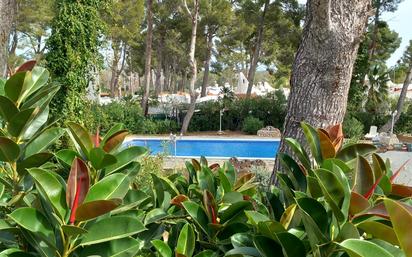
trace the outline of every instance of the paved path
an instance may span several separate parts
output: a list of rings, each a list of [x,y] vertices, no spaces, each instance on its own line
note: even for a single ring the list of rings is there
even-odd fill
[[[392,169],[394,172],[400,168],[405,162],[412,158],[412,152],[387,151],[389,152],[384,153],[380,153],[381,156],[385,161],[388,157],[391,161],[391,165]],[[412,186],[412,160],[406,164],[403,171],[402,170],[396,179],[395,182],[401,184]]]

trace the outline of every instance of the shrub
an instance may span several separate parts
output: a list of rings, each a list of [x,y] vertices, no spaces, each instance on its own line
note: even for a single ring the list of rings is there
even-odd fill
[[[243,123],[242,131],[247,133],[250,134],[256,134],[258,130],[264,127],[264,123],[260,119],[250,116],[246,118]]]
[[[364,125],[358,120],[354,117],[349,117],[351,118],[345,118],[344,122],[343,123],[343,131],[346,137],[356,140],[358,140],[362,138],[364,134]]]
[[[242,129],[243,121],[249,116],[253,116],[263,121],[265,126],[270,125],[282,129],[284,120],[286,113],[286,99],[282,91],[275,91],[275,93],[267,95],[266,97],[256,97],[248,99],[238,99],[225,103],[226,110],[222,117],[222,128],[235,131]],[[190,124],[189,131],[214,131],[219,129],[219,115],[221,107],[221,103],[217,102],[207,102],[198,105],[197,107],[200,111],[195,113]]]

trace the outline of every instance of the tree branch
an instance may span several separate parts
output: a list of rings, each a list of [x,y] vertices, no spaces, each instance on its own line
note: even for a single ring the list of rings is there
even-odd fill
[[[183,6],[185,10],[191,18],[193,21],[193,16],[189,8],[188,7],[187,2],[186,0],[182,0]]]

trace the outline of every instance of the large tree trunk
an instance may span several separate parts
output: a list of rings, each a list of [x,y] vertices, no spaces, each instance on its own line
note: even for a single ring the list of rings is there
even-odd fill
[[[200,0],[194,0],[194,9],[192,14],[187,8],[187,10],[191,16],[192,29],[190,46],[189,55],[189,62],[191,70],[189,88],[190,100],[190,104],[182,124],[181,133],[184,134],[187,132],[190,122],[195,110],[196,100],[195,84],[197,77],[197,66],[195,56],[195,51],[197,32],[198,18],[199,14]]]
[[[259,22],[256,41],[254,47],[252,55],[251,54],[250,67],[248,73],[247,80],[248,78],[248,86],[246,94],[247,98],[251,96],[256,71],[258,62],[260,57],[262,42],[263,44],[264,32],[264,28],[265,18],[269,4],[269,0],[266,0],[262,14]]]
[[[208,31],[206,39],[207,39],[207,44],[206,51],[207,51],[206,55],[206,59],[204,63],[204,73],[201,90],[201,97],[205,97],[206,95],[206,89],[208,85],[209,81],[209,76],[211,57],[212,53],[213,41],[213,34],[214,34],[211,30],[211,28],[208,28]]]
[[[353,67],[361,38],[364,33],[371,6],[371,0],[350,0],[346,1],[336,0],[309,0],[307,4],[307,15],[301,42],[292,67],[291,86],[291,92],[288,100],[287,113],[279,152],[291,152],[285,144],[284,138],[294,138],[305,145],[304,135],[300,127],[300,122],[305,121],[315,127],[325,128],[331,125],[342,123],[346,111],[348,91],[349,90]],[[279,165],[278,160],[272,175],[272,183],[275,179],[274,175]]]
[[[12,30],[15,18],[16,12],[16,0],[1,0],[0,3],[0,77],[7,77],[8,50],[8,46],[9,36]]]
[[[411,64],[410,62],[408,71],[406,75],[402,89],[398,100],[396,110],[397,112],[393,119],[393,124],[395,125],[398,121],[402,112],[406,98],[407,94],[408,88],[412,80],[412,62]],[[391,130],[392,126],[392,119],[390,119],[380,130],[380,132],[388,132]]]
[[[148,25],[146,39],[145,60],[145,64],[144,85],[144,94],[143,94],[141,106],[145,116],[147,115],[148,111],[148,103],[150,88],[150,84],[151,78],[150,80],[151,68],[152,46],[153,22],[152,15],[152,0],[147,0],[147,23]]]

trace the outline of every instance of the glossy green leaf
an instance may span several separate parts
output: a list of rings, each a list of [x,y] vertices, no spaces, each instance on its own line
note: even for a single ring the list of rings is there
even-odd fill
[[[303,192],[306,191],[307,186],[306,177],[300,166],[290,156],[284,153],[280,153],[279,152],[278,157],[286,170],[290,172],[290,177],[294,179],[291,181],[295,183],[294,187],[298,189]]]
[[[21,94],[26,78],[26,74],[29,72],[18,72],[9,78],[6,82],[4,86],[4,91],[6,96],[14,102],[18,102],[17,101]],[[30,75],[27,76],[28,78]]]
[[[147,225],[151,223],[156,222],[163,218],[167,217],[168,215],[163,209],[159,208],[155,208],[155,209],[150,210],[146,215],[145,219],[144,224]]]
[[[225,223],[229,222],[233,219],[238,215],[243,215],[245,210],[250,210],[252,209],[252,205],[251,202],[247,201],[239,201],[241,202],[236,202],[230,205],[230,206],[219,212],[220,220],[222,224]]]
[[[365,196],[373,185],[375,181],[374,174],[371,167],[369,163],[364,157],[360,156],[358,156],[357,161],[357,163],[353,180],[353,186],[352,190],[357,193],[362,195]]]
[[[55,155],[58,160],[62,163],[70,167],[73,162],[73,161],[75,158],[76,157],[80,157],[75,151],[68,149],[64,149],[59,151],[55,154]]]
[[[29,125],[29,124],[33,119],[39,112],[41,110],[33,108],[31,108],[22,111],[16,114],[10,121],[7,127],[8,132],[13,136],[15,137],[19,137]]]
[[[351,197],[345,194],[344,186],[341,183],[339,179],[335,173],[325,169],[318,169],[314,172],[318,180],[319,184],[321,188],[326,201],[327,201],[332,210],[339,221],[343,221],[347,219],[348,214],[347,212],[343,213],[341,209],[343,201],[344,201],[345,197]]]
[[[133,238],[129,237],[127,238],[123,238],[103,243],[88,246],[84,248],[79,257],[89,257],[93,256],[106,257],[132,257],[139,256],[139,251],[144,247],[144,242]]]
[[[256,226],[261,222],[267,221],[271,220],[267,216],[256,211],[245,211],[245,213],[248,218],[249,223],[255,226]]]
[[[70,132],[71,133],[69,133],[73,140],[79,147],[83,153],[87,156],[89,156],[89,152],[93,147],[94,146],[90,135],[86,129],[80,125],[73,122],[68,122],[67,125]]]
[[[222,168],[224,173],[228,179],[232,187],[233,187],[234,184],[236,180],[236,172],[233,166],[230,162],[225,162]]]
[[[306,252],[306,251],[305,247],[303,243],[299,238],[292,234],[287,232],[281,232],[276,234],[276,237],[278,242],[281,246],[283,248],[284,256],[286,257],[305,256]]]
[[[219,255],[219,254],[210,250],[205,250],[195,255],[194,257],[218,257]]]
[[[393,257],[390,253],[381,247],[371,242],[365,240],[355,239],[348,239],[339,244],[347,253],[350,257],[378,257],[376,256],[383,257]]]
[[[55,241],[53,230],[50,224],[44,215],[35,209],[27,207],[21,207],[12,212],[9,217],[20,226],[25,229],[32,232],[37,234],[50,243],[54,245]]]
[[[389,214],[392,224],[401,247],[405,252],[407,257],[412,257],[412,232],[410,226],[412,223],[412,207],[406,205],[396,201],[389,199],[385,199],[384,202],[386,208]]]
[[[23,93],[20,98],[21,100],[22,101],[29,96],[38,90],[46,84],[49,78],[49,72],[47,69],[40,67],[34,67],[31,72],[31,83],[25,84],[26,88],[25,86]]]
[[[88,220],[93,219],[109,212],[117,208],[121,203],[121,201],[117,199],[112,199],[110,200],[98,200],[86,202],[78,206],[75,211],[75,220],[80,221],[84,221]]]
[[[59,216],[61,220],[64,220],[67,212],[67,207],[65,199],[66,194],[65,189],[56,176],[57,176],[46,170],[35,168],[28,170],[29,174],[33,177],[36,182],[37,189],[42,191],[44,195],[46,195],[52,206]]]
[[[117,161],[116,157],[110,154],[108,154],[100,148],[94,148],[90,151],[89,155],[89,159],[91,162],[93,167],[97,170],[104,168],[111,165],[115,164]]]
[[[109,153],[117,149],[122,143],[126,137],[129,133],[127,130],[122,130],[115,133],[106,140],[107,141],[102,142],[103,148],[104,151]]]
[[[182,204],[187,213],[191,216],[197,225],[207,234],[208,234],[209,230],[208,224],[209,222],[208,217],[204,210],[201,206],[194,202],[190,201],[186,201],[182,203]]]
[[[357,225],[357,227],[361,229],[367,233],[372,235],[375,239],[376,238],[382,239],[390,243],[395,245],[399,245],[399,243],[393,228],[383,223],[376,221],[369,221],[367,220]]]
[[[302,122],[301,125],[302,128],[307,141],[311,150],[313,156],[318,164],[321,164],[323,160],[322,155],[320,140],[317,131],[310,125],[308,123]]]
[[[233,234],[230,238],[230,240],[232,244],[235,248],[244,247],[253,247],[253,235],[250,233],[235,233],[237,234]]]
[[[72,236],[74,237],[79,235],[86,234],[88,231],[80,227],[71,225],[62,225],[61,228],[64,234],[68,236]]]
[[[105,135],[103,138],[101,143],[104,145],[104,144],[108,139],[109,138],[115,134],[116,133],[122,130],[124,130],[124,124],[120,123],[116,123],[118,124],[113,125]]]
[[[213,174],[210,169],[206,166],[202,166],[200,170],[198,171],[197,172],[197,180],[199,184],[200,189],[203,191],[203,190],[207,190],[213,194],[214,194],[216,190],[215,185],[215,180]]]
[[[17,170],[18,170],[20,174],[23,170],[36,167],[40,167],[41,166],[48,161],[54,156],[52,153],[44,152],[42,153],[37,153],[30,156],[17,164]]]
[[[116,216],[99,220],[90,226],[88,229],[89,232],[85,235],[80,244],[83,246],[95,244],[114,240],[128,237],[136,234],[146,230],[142,223],[136,218],[129,217],[123,216]]]
[[[139,146],[133,146],[123,150],[115,155],[116,159],[117,159],[117,163],[111,165],[106,168],[106,173],[107,175],[121,170],[125,167],[132,162],[137,160],[137,158],[147,153],[147,149]]]
[[[182,229],[179,235],[178,241],[176,249],[176,254],[179,255],[187,257],[192,257],[195,247],[195,234],[193,229],[191,225],[189,224],[185,224]]]
[[[242,256],[255,257],[262,257],[262,256],[256,248],[252,247],[237,247],[239,248],[235,248],[227,252],[225,255],[227,257],[231,256],[236,257]]]
[[[9,122],[19,111],[18,109],[13,102],[8,98],[0,95],[0,115],[5,122]]]
[[[295,215],[297,205],[295,204],[293,204],[289,206],[288,207],[284,212],[281,217],[280,222],[283,226],[287,230],[292,220]]]
[[[31,254],[23,251],[19,249],[15,248],[10,248],[5,250],[1,252],[0,253],[0,257],[33,257],[35,256]]]
[[[168,244],[163,241],[159,240],[152,240],[151,242],[155,248],[160,257],[172,257],[172,251],[168,245]]]
[[[64,129],[53,127],[55,128],[49,128],[44,131],[37,137],[33,140],[28,143],[25,148],[25,156],[28,157],[45,150],[51,145],[65,133]]]
[[[253,240],[254,244],[256,248],[263,257],[266,257],[279,256],[283,255],[282,248],[279,244],[279,243],[272,239],[264,236],[256,235]]]
[[[285,138],[285,142],[294,152],[298,158],[299,160],[306,169],[310,169],[311,167],[310,159],[308,155],[304,149],[302,147],[298,141],[292,138]]]
[[[21,106],[21,109],[25,109],[44,105],[46,103],[50,102],[51,98],[55,95],[60,88],[60,86],[56,85],[55,86],[51,86],[43,87],[32,95],[28,97],[28,99],[23,102]]]
[[[301,198],[297,199],[297,203],[300,210],[301,215],[303,224],[306,230],[312,248],[316,248],[316,244],[327,242],[326,233],[328,226],[328,221],[324,218],[327,217],[326,211],[320,203],[314,199],[310,198]]]
[[[120,173],[116,173],[118,174],[113,174],[104,178],[100,181],[91,187],[85,198],[84,202],[88,202],[98,200],[121,199],[126,195],[129,189],[130,180],[129,180],[128,176]]]
[[[43,107],[45,108],[37,107],[39,111],[40,112],[34,113],[33,118],[27,125],[28,126],[23,129],[23,132],[20,136],[21,139],[27,140],[31,139],[35,134],[39,132],[41,128],[45,125],[48,120],[49,113],[50,109],[49,106]]]
[[[219,170],[218,172],[219,176],[220,186],[226,194],[231,192],[232,190],[232,186],[229,180],[225,174],[223,170]]]
[[[366,144],[360,143],[361,144],[356,144],[348,145],[342,148],[337,154],[336,158],[337,158],[345,162],[349,162],[352,161],[357,158],[358,155],[364,157],[369,155],[377,150],[376,147],[370,144]]]
[[[0,137],[0,161],[7,162],[12,162],[18,159],[18,158],[20,154],[20,149],[18,145],[13,141],[10,139],[6,137]]]

